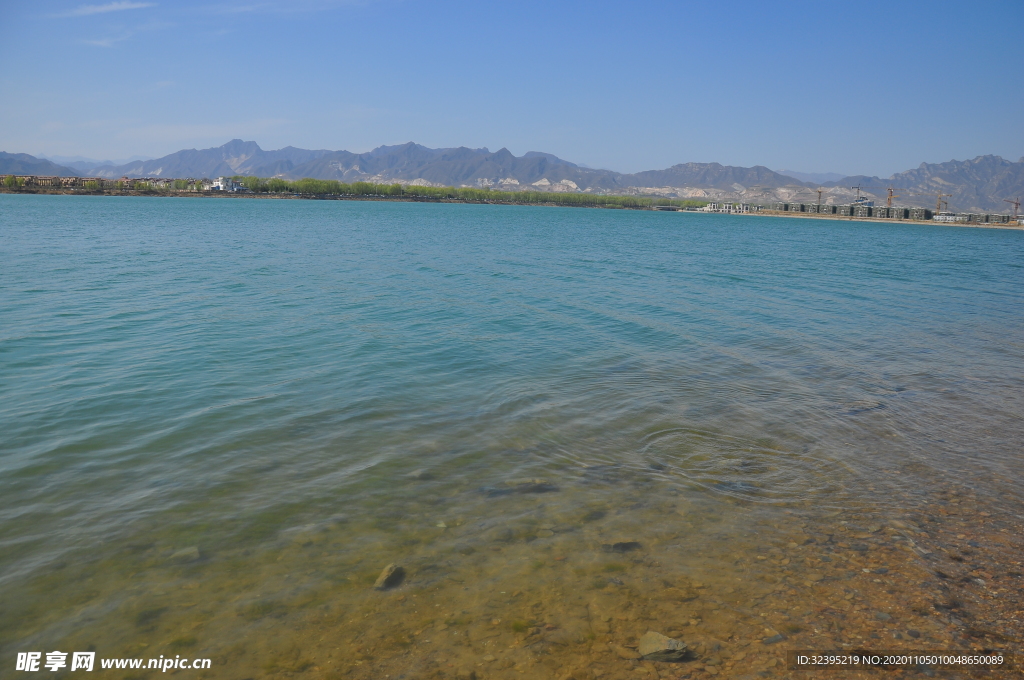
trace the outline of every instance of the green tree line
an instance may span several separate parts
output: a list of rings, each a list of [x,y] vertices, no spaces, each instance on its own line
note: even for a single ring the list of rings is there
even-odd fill
[[[418,186],[363,182],[345,183],[334,180],[323,180],[308,178],[291,181],[278,178],[263,178],[248,176],[233,176],[234,180],[251,192],[263,194],[289,194],[307,197],[399,197],[424,199],[514,204],[543,204],[569,206],[643,209],[661,206],[672,206],[682,208],[697,208],[706,205],[706,201],[673,199],[639,196],[621,196],[578,193],[564,193],[533,191],[503,191],[490,189]],[[168,185],[135,180],[130,188],[139,193],[161,193],[171,191],[202,191],[207,180],[190,180],[176,179]],[[86,181],[84,188],[89,191],[109,189],[122,190],[129,188],[121,180]],[[3,179],[4,187],[17,188],[25,183],[19,178],[8,176]]]
[[[576,193],[563,193],[532,191],[502,191],[487,189],[444,187],[412,186],[363,182],[345,183],[334,180],[322,180],[307,178],[291,181],[275,178],[270,179],[247,176],[236,176],[231,178],[253,193],[288,193],[305,196],[339,197],[346,196],[375,197],[401,197],[517,204],[548,204],[587,207],[636,208],[651,208],[657,206],[672,206],[684,208],[695,208],[707,205],[704,201],[628,196],[616,196]]]

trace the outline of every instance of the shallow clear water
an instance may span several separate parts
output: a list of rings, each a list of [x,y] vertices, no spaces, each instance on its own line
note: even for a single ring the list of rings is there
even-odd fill
[[[1024,232],[658,212],[367,202],[0,196],[0,654],[5,665],[15,651],[95,647],[101,656],[180,654],[213,658],[211,677],[251,677],[277,673],[412,673],[475,667],[482,676],[557,673],[602,662],[594,648],[658,624],[664,632],[707,626],[724,645],[747,637],[763,598],[790,597],[799,611],[827,595],[812,590],[858,569],[817,580],[786,573],[790,559],[819,568],[828,524],[873,541],[890,518],[908,517],[944,492],[1007,522],[1020,520],[1024,392]],[[368,588],[389,561],[406,566],[406,582],[385,594]],[[879,561],[854,549],[853,564],[914,563],[921,556],[903,549]],[[668,584],[684,593],[673,611],[637,603],[663,601]],[[769,555],[792,544],[817,555]],[[642,547],[622,554],[606,546],[634,540]]]

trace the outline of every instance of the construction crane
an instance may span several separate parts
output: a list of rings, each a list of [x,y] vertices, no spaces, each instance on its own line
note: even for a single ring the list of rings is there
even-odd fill
[[[948,202],[944,200],[944,197],[950,197],[953,195],[949,193],[944,193],[940,190],[936,193],[914,194],[908,194],[911,196],[936,196],[936,203],[935,212],[938,213],[943,211],[943,204],[948,211]]]
[[[1013,219],[1018,220],[1020,206],[1021,204],[1019,196],[1015,200],[1004,199],[1004,202],[1010,203],[1014,207]]]
[[[887,187],[878,187],[857,185],[849,188],[857,190],[857,197],[855,203],[860,203],[862,199],[860,191],[869,189],[886,190],[887,192],[887,207],[892,208],[892,203],[894,198],[900,198],[900,196],[894,194],[895,187],[891,186]]]
[[[861,186],[850,188],[859,189],[868,189],[883,190],[887,191],[887,207],[891,209],[894,198],[900,198],[900,195],[894,195],[895,187],[891,185],[887,187],[877,187],[869,186],[865,187]],[[858,202],[860,197],[858,192]]]

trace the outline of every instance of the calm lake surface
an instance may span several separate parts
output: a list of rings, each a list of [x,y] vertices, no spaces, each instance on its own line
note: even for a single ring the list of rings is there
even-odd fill
[[[96,651],[99,657],[208,657],[213,668],[187,677],[560,677],[590,678],[782,675],[782,648],[827,649],[856,643],[894,650],[912,628],[918,649],[953,647],[986,615],[986,598],[1019,596],[1020,580],[965,582],[961,611],[936,609],[935,563],[967,570],[972,550],[1016,551],[1024,475],[1024,232],[804,219],[585,209],[335,201],[0,196],[0,677],[12,672],[17,651]],[[628,658],[647,629],[677,636],[692,646],[692,660],[675,666]],[[406,579],[389,591],[371,589],[389,562],[403,566]],[[987,628],[1017,636],[1020,622],[992,613]]]

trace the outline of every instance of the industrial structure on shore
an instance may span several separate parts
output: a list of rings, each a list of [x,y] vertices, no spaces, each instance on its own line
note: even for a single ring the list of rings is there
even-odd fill
[[[872,205],[868,202],[840,205],[785,203],[773,203],[768,209],[778,212],[831,215],[892,220],[906,220],[985,224],[1010,224],[1011,215],[984,213],[956,213],[945,211],[938,212],[923,207],[878,206]]]
[[[1024,223],[1017,214],[1019,203],[1015,201],[1007,201],[1015,205],[1015,215],[984,213],[957,213],[946,211],[934,211],[928,208],[891,206],[875,206],[871,201],[862,201],[844,205],[776,202],[764,206],[755,204],[712,202],[700,210],[705,212],[728,213],[752,213],[804,215],[826,215],[836,217],[867,218],[885,220],[929,221],[970,224],[1011,224]]]

